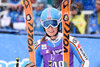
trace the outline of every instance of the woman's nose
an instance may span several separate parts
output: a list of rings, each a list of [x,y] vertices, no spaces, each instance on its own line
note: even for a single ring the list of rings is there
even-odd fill
[[[47,27],[52,30],[54,28],[51,26]]]

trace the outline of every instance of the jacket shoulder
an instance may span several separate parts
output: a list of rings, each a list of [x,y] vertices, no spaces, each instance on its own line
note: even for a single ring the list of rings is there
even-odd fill
[[[69,35],[69,39],[70,43],[76,44],[75,45],[79,43],[79,40],[78,42],[77,38],[70,36]]]
[[[41,39],[38,40],[34,43],[35,47],[36,48],[39,44],[40,46],[41,40]]]

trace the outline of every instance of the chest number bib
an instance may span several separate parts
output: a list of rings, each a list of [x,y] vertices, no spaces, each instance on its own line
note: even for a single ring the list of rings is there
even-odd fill
[[[63,61],[59,61],[57,62],[58,61],[51,62],[53,61],[49,61],[49,67],[64,67],[63,65]],[[53,65],[54,66],[52,66],[52,65]]]

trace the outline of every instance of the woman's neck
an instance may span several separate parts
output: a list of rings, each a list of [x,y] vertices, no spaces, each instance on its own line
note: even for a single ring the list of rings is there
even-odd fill
[[[54,40],[59,36],[57,35],[55,36],[50,37],[51,40]]]

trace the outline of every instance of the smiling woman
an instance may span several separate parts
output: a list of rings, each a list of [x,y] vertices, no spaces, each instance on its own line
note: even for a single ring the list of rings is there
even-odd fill
[[[59,31],[59,29],[60,25],[59,27],[61,15],[59,12],[60,11],[54,8],[48,8],[44,10],[41,15],[41,23],[46,33],[46,36],[48,36],[52,38],[53,36],[55,39],[55,35],[56,37]]]
[[[43,67],[64,67],[63,54],[63,36],[61,32],[59,32],[59,25],[61,16],[59,12],[60,11],[54,8],[47,8],[44,10],[43,11],[41,15],[41,23],[46,33],[46,35],[42,38],[37,41],[36,41],[35,45],[36,49],[35,47],[35,53],[36,65],[37,67],[41,67],[42,61],[43,59]],[[78,60],[80,64],[80,66],[78,67],[89,67],[89,62],[87,57],[78,40],[74,37],[71,37],[70,35],[70,49],[69,51],[70,55],[69,59],[70,61],[68,65],[70,66],[68,67],[74,67],[73,56],[74,54]],[[30,63],[25,66],[27,67],[31,66],[30,65],[34,67],[35,67],[35,64],[34,63]],[[65,44],[65,41],[64,42]]]
[[[57,36],[55,36],[57,32],[58,28],[53,28],[52,26],[49,26],[47,29],[45,29],[46,32],[49,36],[51,36],[52,41],[53,39],[56,39]],[[55,37],[54,36],[55,36]]]

